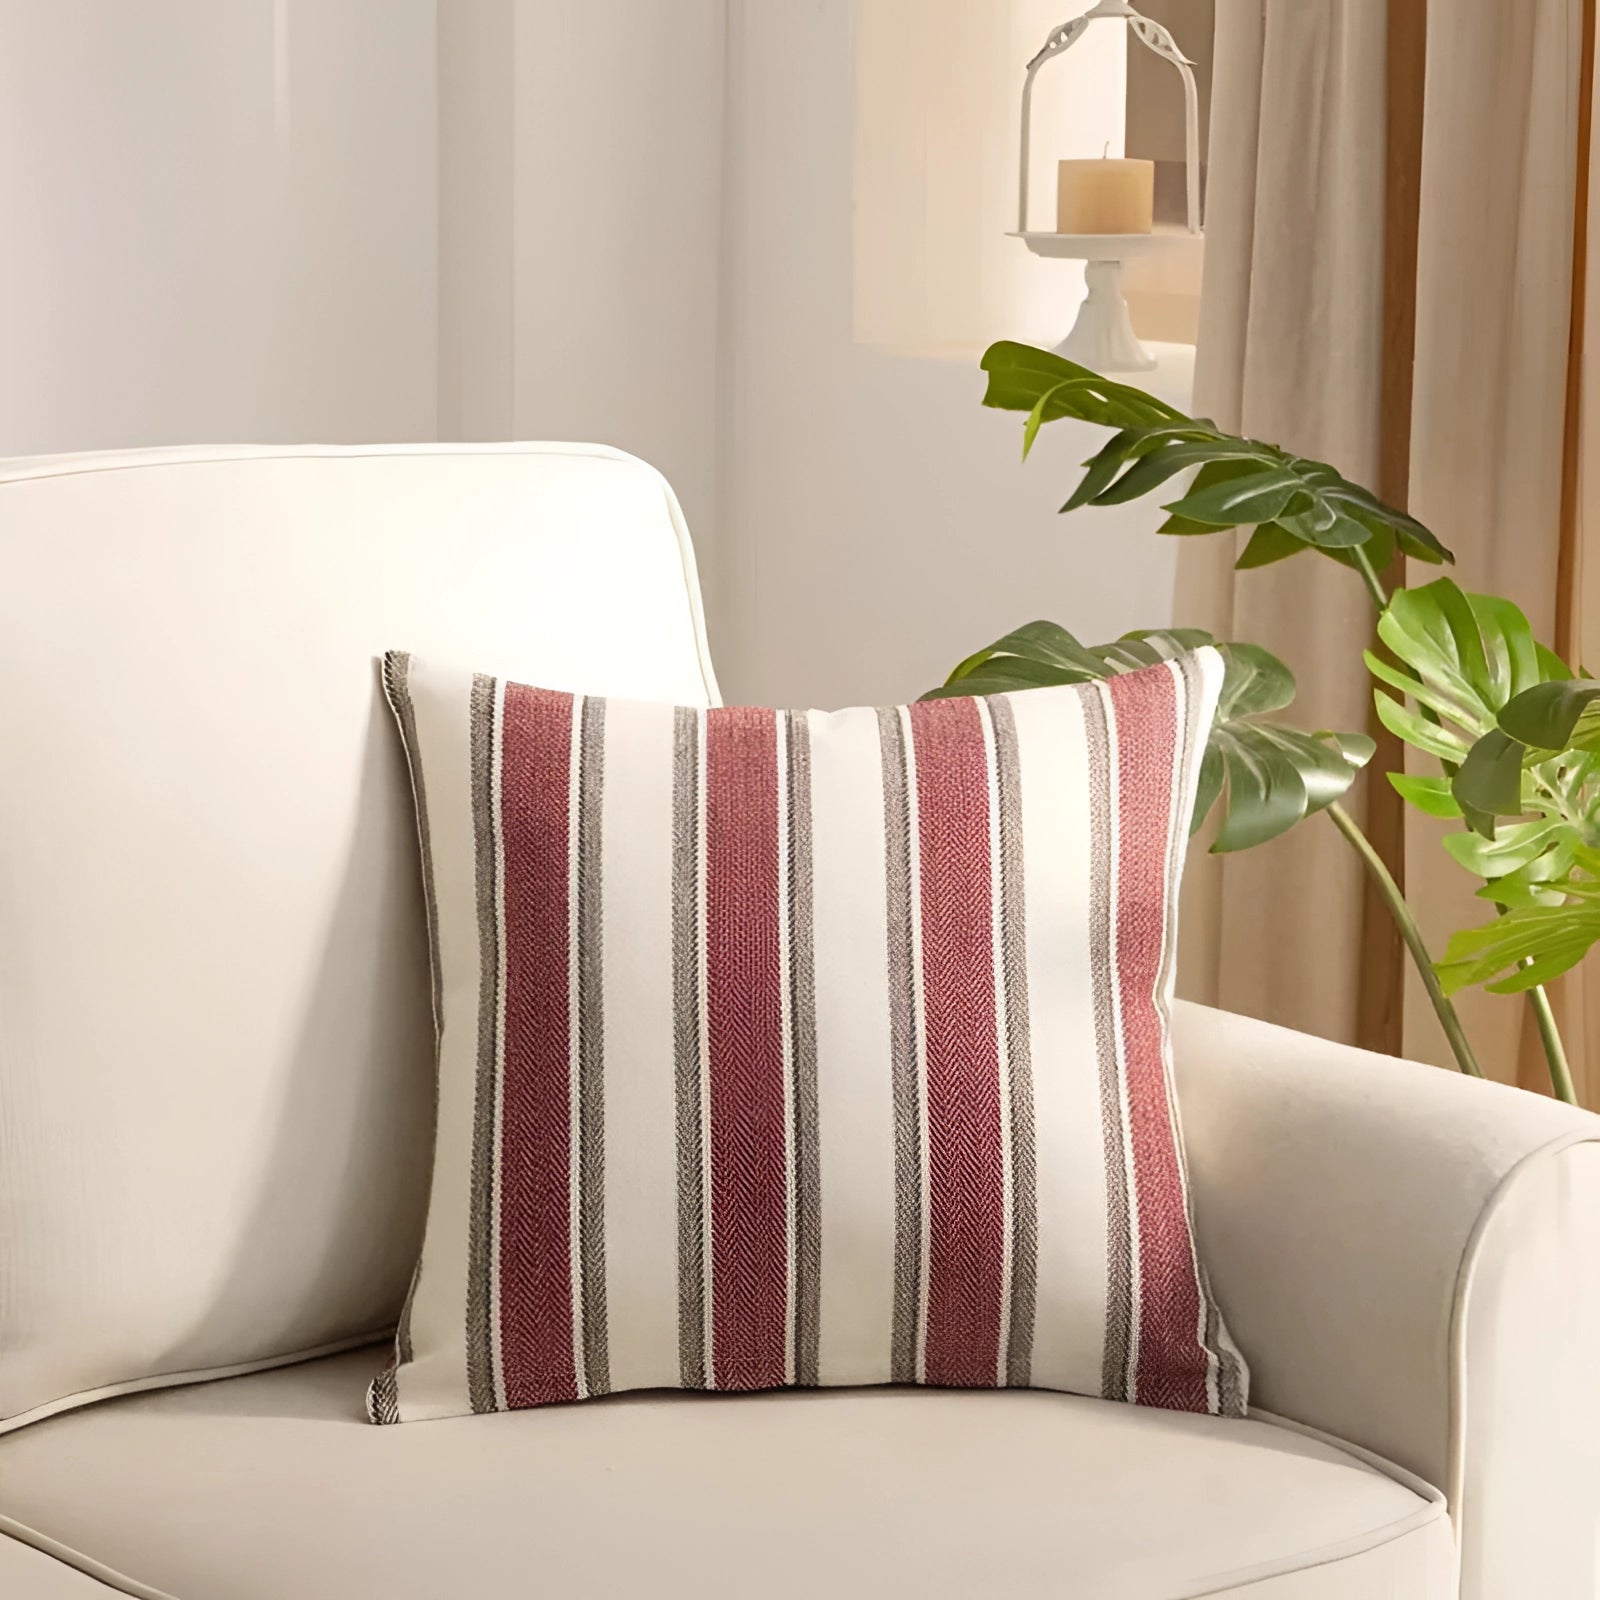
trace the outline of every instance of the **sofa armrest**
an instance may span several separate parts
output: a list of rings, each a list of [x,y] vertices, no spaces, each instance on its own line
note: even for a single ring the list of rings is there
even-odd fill
[[[1251,1405],[1315,1427],[1386,1457],[1445,1491],[1461,1538],[1464,1597],[1593,1600],[1600,1591],[1600,1118],[1518,1090],[1359,1050],[1181,1001],[1174,1008],[1175,1069],[1192,1181],[1199,1245],[1231,1332],[1251,1367]]]

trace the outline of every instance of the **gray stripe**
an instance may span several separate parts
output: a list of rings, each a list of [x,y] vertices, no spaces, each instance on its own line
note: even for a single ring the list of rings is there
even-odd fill
[[[409,683],[410,655],[405,651],[386,652],[383,663],[383,686],[400,731],[411,782],[421,864],[422,887],[430,969],[431,1003],[435,1037],[433,1095],[435,1124],[438,1116],[439,1083],[438,1054],[442,1033],[442,983],[437,902],[425,777]],[[413,1307],[421,1269],[420,1255],[400,1313],[396,1337],[396,1353],[399,1364],[410,1364],[414,1355],[411,1328]],[[391,1388],[396,1387],[391,1374]]]
[[[1166,941],[1157,1003],[1162,1009],[1163,1032],[1170,1051],[1171,1025],[1164,999],[1175,959],[1182,863],[1191,816],[1189,781],[1203,752],[1198,749],[1201,678],[1194,655],[1186,653],[1174,659],[1181,678],[1184,713],[1184,726],[1180,761],[1175,771],[1167,862]],[[1224,1416],[1242,1416],[1245,1408],[1243,1363],[1226,1332],[1207,1274],[1197,1264],[1197,1282],[1204,1313],[1203,1339],[1208,1352],[1216,1360],[1219,1410]],[[1198,1245],[1186,1159],[1178,1128],[1178,1107],[1170,1105],[1175,1147],[1182,1177],[1189,1232],[1198,1259]]]
[[[1206,1309],[1206,1338],[1208,1346],[1217,1355],[1219,1368],[1218,1386],[1219,1414],[1228,1417],[1243,1417],[1247,1410],[1247,1388],[1242,1357],[1228,1334],[1207,1273],[1202,1265],[1199,1271],[1199,1280]]]
[[[889,987],[895,1144],[895,1234],[891,1382],[916,1382],[922,1277],[922,1136],[913,968],[911,858],[911,802],[906,751],[899,714],[895,708],[878,709],[884,805],[887,895],[887,973]]]
[[[707,1388],[707,1354],[705,1346],[705,1282],[702,1101],[700,987],[702,953],[699,922],[700,874],[699,862],[700,712],[679,706],[674,713],[673,766],[672,911],[677,1172],[680,1376],[684,1388]]]
[[[501,889],[496,830],[498,799],[494,792],[494,754],[500,733],[496,725],[497,680],[481,674],[473,677],[470,706],[470,755],[477,911],[480,954],[478,1026],[468,1252],[467,1359],[469,1400],[474,1413],[496,1410],[495,1337],[491,1314],[498,1130],[496,1126],[496,1082],[498,1077],[500,958],[498,917]]]
[[[790,1017],[793,1116],[792,1151],[795,1199],[794,1326],[794,1372],[797,1385],[814,1386],[818,1383],[821,1254],[820,1167],[814,961],[813,858],[809,725],[804,711],[784,714],[788,753],[788,886]]]
[[[579,781],[577,832],[577,951],[578,978],[579,1246],[585,1384],[591,1396],[611,1392],[608,1345],[604,1198],[605,1188],[603,934],[603,797],[605,742],[605,700],[583,697],[580,724]]]
[[[395,1365],[391,1362],[373,1379],[368,1389],[366,1399],[366,1411],[369,1421],[374,1424],[397,1424],[400,1420]]]
[[[1001,975],[1005,1000],[1010,1110],[1012,1260],[1006,1360],[1007,1385],[1024,1388],[1030,1385],[1037,1281],[1037,1181],[1027,962],[1024,846],[1019,749],[1010,699],[1002,695],[987,701],[994,731],[999,829]]]
[[[1106,690],[1091,684],[1081,693],[1089,760],[1090,826],[1090,955],[1107,1192],[1107,1285],[1102,1390],[1103,1397],[1131,1401],[1133,1384],[1129,1366],[1132,1344],[1133,1298],[1133,1258],[1131,1202],[1126,1164],[1120,1057],[1116,1026],[1114,961],[1115,919],[1111,900],[1113,807],[1115,803],[1107,723]]]

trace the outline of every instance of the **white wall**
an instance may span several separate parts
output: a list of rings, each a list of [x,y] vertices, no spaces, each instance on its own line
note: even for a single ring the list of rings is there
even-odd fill
[[[1000,324],[1058,340],[1065,329],[1056,325],[1083,291],[1083,263],[1039,260],[1007,235],[1018,228],[1019,101],[1024,67],[1063,19],[1059,0],[856,0],[853,54],[855,334],[858,341],[909,351],[985,345]],[[1126,26],[1111,22],[1092,26],[1035,78],[1031,117],[1033,135],[1029,219],[1032,228],[1054,228],[1058,159],[1122,155],[1129,43]]]
[[[434,0],[0,0],[0,455],[194,441],[425,438],[436,430],[436,229]]]
[[[724,0],[453,0],[440,8],[442,425],[446,437],[594,438],[646,456],[672,479],[695,533],[710,604],[715,611],[723,148]]]
[[[856,344],[852,336],[854,4],[848,0],[777,6],[766,0],[731,0],[724,344],[730,355],[723,404],[722,582],[728,597],[711,638],[728,698],[822,705],[893,701],[931,687],[960,658],[1020,622],[1047,615],[1094,639],[1171,621],[1175,548],[1147,531],[1156,519],[1143,507],[1055,516],[1098,431],[1058,425],[1045,430],[1027,467],[1019,466],[1020,418],[979,408],[982,380],[974,362],[907,357]],[[1176,350],[1158,382],[1178,399],[1188,388],[1188,359]],[[1033,331],[995,327],[994,338]]]

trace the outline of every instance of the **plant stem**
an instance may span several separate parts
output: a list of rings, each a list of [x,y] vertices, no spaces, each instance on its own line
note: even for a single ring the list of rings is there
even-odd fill
[[[1387,607],[1391,598],[1364,545],[1351,546],[1351,556],[1377,610],[1381,614]]]
[[[1536,986],[1527,992],[1535,1015],[1542,1043],[1549,1067],[1553,1091],[1558,1099],[1573,1105],[1578,1103],[1570,1067],[1548,995],[1543,986]]]
[[[1398,886],[1381,857],[1361,829],[1337,801],[1325,808],[1329,817],[1362,859],[1386,903],[1411,956],[1459,1067],[1463,1073],[1476,1077],[1483,1075],[1454,1006],[1444,994],[1419,928]]]

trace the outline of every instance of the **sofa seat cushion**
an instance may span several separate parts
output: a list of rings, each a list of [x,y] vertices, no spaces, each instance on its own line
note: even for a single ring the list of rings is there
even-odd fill
[[[135,1396],[47,1420],[0,1441],[0,1528],[123,1578],[126,1593],[189,1600],[494,1600],[498,1597],[871,1597],[1078,1596],[1122,1600],[1225,1594],[1250,1581],[1249,1600],[1454,1595],[1451,1533],[1440,1502],[1328,1444],[1272,1424],[1171,1413],[1040,1391],[833,1390],[704,1397],[647,1393],[597,1403],[377,1429],[362,1410],[372,1350],[239,1378]]]

